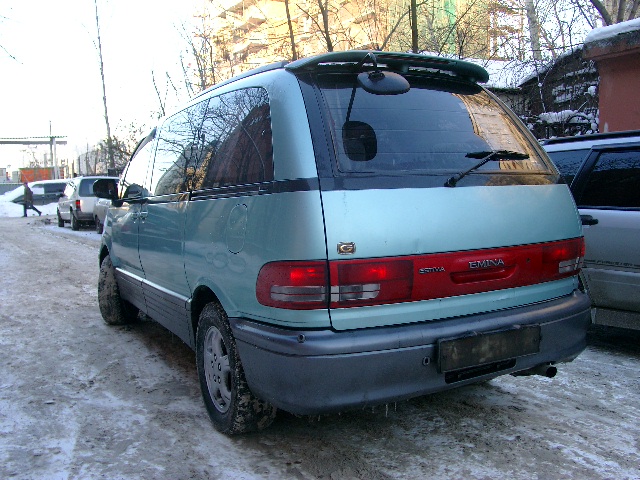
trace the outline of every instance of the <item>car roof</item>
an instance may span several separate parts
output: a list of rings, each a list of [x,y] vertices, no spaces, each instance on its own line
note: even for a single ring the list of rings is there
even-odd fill
[[[594,146],[605,145],[619,145],[634,142],[640,142],[640,130],[606,133],[551,139],[543,142],[543,147],[547,152],[551,152],[573,150],[589,149]]]

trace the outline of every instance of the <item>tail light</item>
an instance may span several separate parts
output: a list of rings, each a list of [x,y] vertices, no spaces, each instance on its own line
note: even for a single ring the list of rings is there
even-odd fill
[[[269,306],[292,309],[303,309],[332,308],[393,303],[411,300],[413,268],[413,263],[409,260],[386,259],[373,261],[307,262],[276,262],[265,265],[261,270],[257,282],[257,298],[260,303]],[[329,283],[329,278],[336,279]]]
[[[80,211],[81,209],[81,202],[78,198],[76,201],[75,199],[75,207],[77,211]]]
[[[562,278],[574,275],[578,273],[582,267],[585,254],[585,243],[583,238],[579,238],[571,241],[556,242],[543,246],[542,259],[544,273],[550,277]]]
[[[263,305],[298,310],[328,308],[340,308],[426,300],[518,287],[557,280],[578,274],[586,251],[584,241],[582,237],[558,242],[502,248],[450,253],[364,260],[314,261],[305,262],[297,261],[272,262],[263,266],[258,276],[256,287],[257,300]]]

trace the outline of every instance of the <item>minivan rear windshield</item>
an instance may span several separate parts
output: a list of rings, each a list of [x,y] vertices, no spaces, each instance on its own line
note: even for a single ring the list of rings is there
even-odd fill
[[[471,84],[444,84],[417,78],[409,78],[412,87],[407,93],[396,95],[375,95],[357,87],[355,76],[328,74],[319,76],[317,82],[326,106],[325,117],[334,140],[338,172],[342,174],[414,175],[418,174],[437,175],[456,173],[474,167],[480,159],[494,152],[510,152],[505,157],[497,155],[472,173],[555,173],[554,169],[532,144],[520,126],[516,124],[502,106],[478,86]]]

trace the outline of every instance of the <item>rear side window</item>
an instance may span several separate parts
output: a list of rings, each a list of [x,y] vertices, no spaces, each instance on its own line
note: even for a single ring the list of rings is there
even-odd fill
[[[216,188],[225,186],[258,183],[273,180],[273,155],[271,121],[269,99],[266,90],[259,88],[246,88],[210,98],[202,126],[199,161],[195,175],[194,189]]]
[[[630,150],[617,152],[604,152],[600,155],[594,168],[591,172],[579,200],[579,206],[605,207],[640,208],[640,150]]]
[[[548,154],[560,172],[567,184],[571,183],[580,166],[590,152],[590,149],[580,149],[578,150],[568,150],[564,151],[548,152]]]
[[[63,192],[65,185],[64,183],[54,183],[52,184],[45,184],[43,185],[44,189],[44,192],[47,194],[55,193],[59,193]]]
[[[93,194],[93,185],[96,180],[97,179],[84,179],[80,182],[79,191],[79,195],[85,197],[94,195]]]
[[[504,150],[523,154],[524,159],[491,161],[477,171],[498,171],[502,173],[551,173],[549,165],[533,146],[523,130],[510,117],[505,109],[488,94],[475,85],[449,85],[421,79],[410,79],[411,89],[406,93],[398,95],[375,95],[358,88],[354,77],[342,75],[324,75],[318,81],[326,106],[326,116],[333,135],[339,173],[346,174],[370,173],[397,175],[436,174],[450,174],[472,167],[485,152]]]

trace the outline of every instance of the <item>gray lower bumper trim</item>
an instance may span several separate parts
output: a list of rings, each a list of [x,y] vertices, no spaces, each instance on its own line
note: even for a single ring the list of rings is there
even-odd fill
[[[320,331],[289,330],[238,318],[229,318],[235,336],[249,386],[256,395],[287,411],[298,414],[312,414],[395,401],[422,395],[506,373],[527,369],[543,363],[564,361],[574,359],[586,346],[586,333],[590,320],[588,296],[577,292],[570,296],[530,306],[466,317],[414,324],[347,331],[324,330]],[[541,330],[540,351],[535,354],[516,358],[514,364],[500,371],[452,384],[447,382],[438,367],[437,343],[439,339],[453,338],[475,332],[486,332],[513,327],[515,325],[539,325]]]

